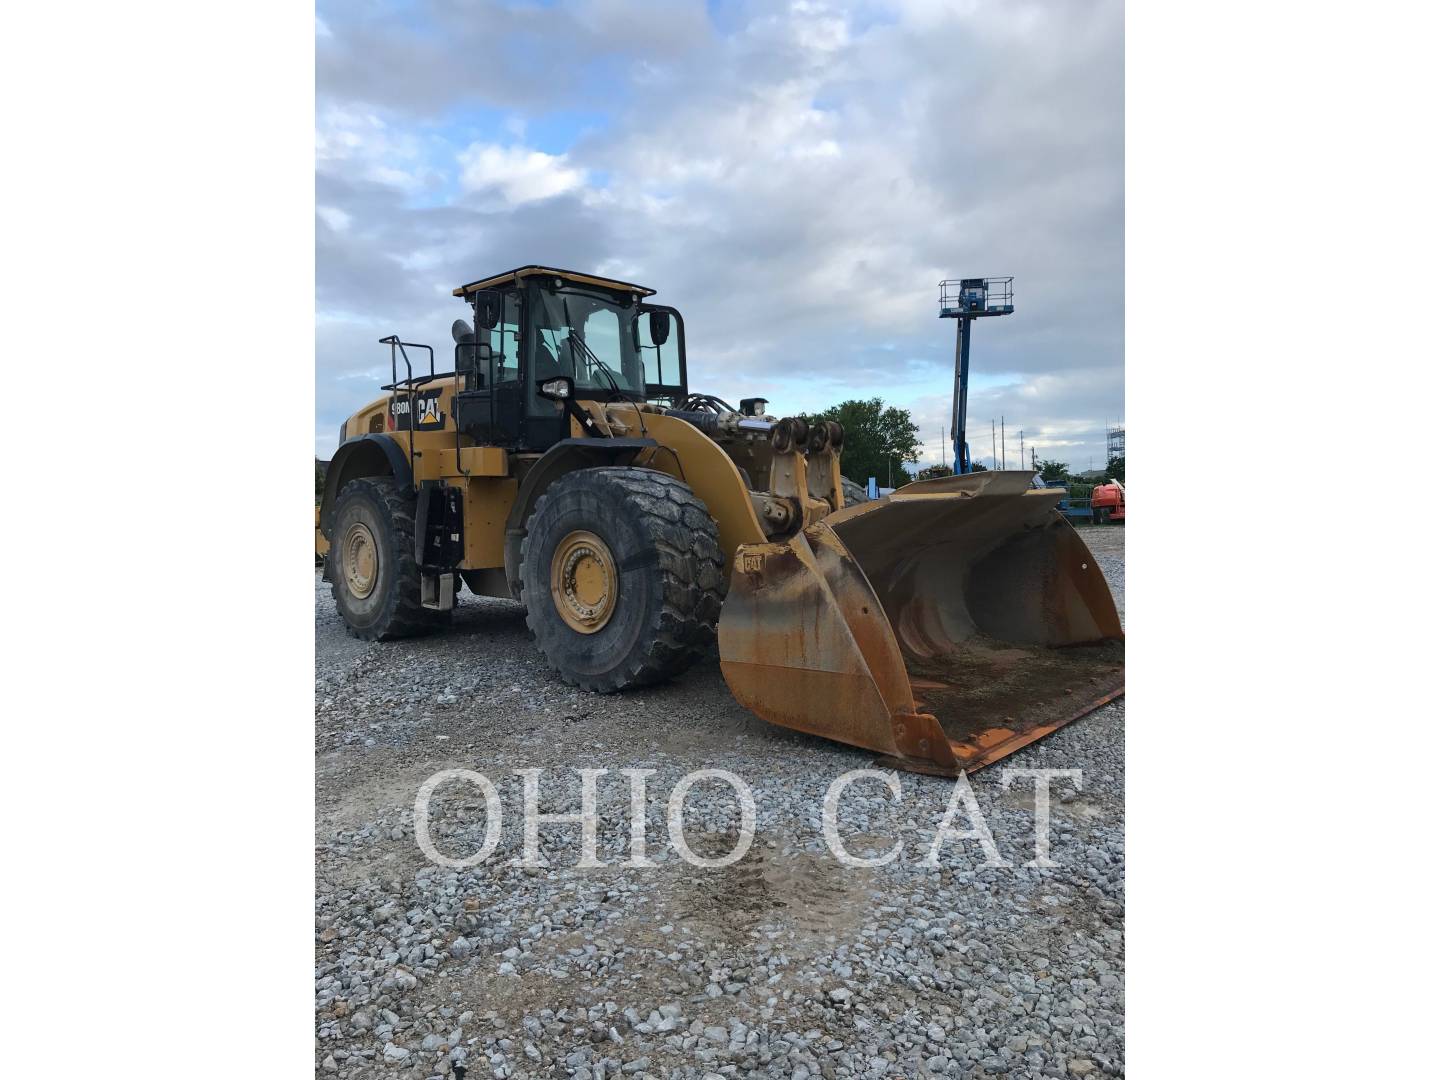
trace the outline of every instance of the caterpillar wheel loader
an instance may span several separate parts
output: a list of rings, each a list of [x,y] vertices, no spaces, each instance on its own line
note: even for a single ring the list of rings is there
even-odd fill
[[[840,424],[769,415],[764,397],[744,398],[738,408],[688,386],[684,323],[678,310],[652,302],[653,290],[611,278],[530,265],[455,288],[469,314],[453,324],[454,368],[437,373],[432,348],[387,336],[392,376],[382,395],[344,421],[319,508],[327,578],[348,631],[364,639],[398,639],[446,624],[459,589],[521,601],[539,650],[564,680],[589,691],[617,692],[674,677],[717,642],[723,676],[739,702],[770,722],[873,750],[898,767],[952,776],[988,764],[1121,694],[1124,641],[1113,598],[1084,541],[1055,509],[1061,493],[1032,487],[1030,472],[986,472],[919,482],[869,502],[839,472],[845,434]]]

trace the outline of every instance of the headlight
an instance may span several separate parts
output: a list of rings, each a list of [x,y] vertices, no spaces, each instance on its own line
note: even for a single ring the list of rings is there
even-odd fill
[[[564,376],[541,381],[539,385],[539,392],[544,397],[556,400],[564,400],[570,398],[573,392],[573,384],[570,378]]]

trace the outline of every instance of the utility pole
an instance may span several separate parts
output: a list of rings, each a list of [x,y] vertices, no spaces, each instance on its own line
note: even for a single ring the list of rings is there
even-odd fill
[[[1036,449],[1032,444],[1031,453],[1031,469],[1038,471],[1038,466],[1036,462]]]
[[[996,429],[994,420],[992,417],[992,468],[998,468],[998,445],[996,441]]]
[[[1021,468],[1024,468],[1025,455],[1024,448],[1024,430],[1021,428],[1020,435],[1020,458]]]
[[[1002,414],[1001,421],[1001,441],[1000,445],[1001,451],[1001,465],[1002,471],[1006,466],[1005,431],[1005,422]]]

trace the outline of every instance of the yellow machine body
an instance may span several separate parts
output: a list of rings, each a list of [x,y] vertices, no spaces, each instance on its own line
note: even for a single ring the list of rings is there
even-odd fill
[[[984,472],[914,483],[878,499],[846,505],[840,474],[843,433],[835,424],[817,434],[803,422],[730,412],[715,419],[639,401],[567,401],[569,439],[545,453],[479,443],[462,430],[456,403],[464,384],[459,374],[412,381],[367,405],[346,420],[317,519],[317,555],[324,555],[336,493],[357,476],[403,476],[413,490],[458,489],[462,519],[453,571],[477,594],[520,598],[518,542],[535,501],[549,482],[569,471],[613,463],[665,473],[689,486],[715,522],[722,556],[730,560],[727,589],[717,624],[722,675],[739,702],[769,722],[872,750],[902,768],[955,776],[988,765],[1123,693],[1123,635],[1117,610],[1100,568],[1079,534],[1056,509],[1062,492],[1032,486],[1032,472]],[[480,310],[476,291],[504,277],[457,289]],[[610,282],[634,291],[636,306],[649,290]]]

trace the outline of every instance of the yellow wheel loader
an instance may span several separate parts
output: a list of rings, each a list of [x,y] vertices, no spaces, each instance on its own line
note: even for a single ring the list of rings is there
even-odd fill
[[[362,639],[391,639],[424,632],[449,620],[458,590],[521,600],[538,647],[563,680],[587,690],[611,693],[679,674],[717,641],[723,675],[738,700],[767,721],[873,750],[899,767],[948,775],[979,769],[1122,693],[1124,644],[1115,605],[1093,555],[1056,508],[1062,492],[1032,486],[1030,472],[987,472],[920,482],[870,502],[839,473],[845,433],[837,423],[768,415],[764,397],[742,399],[738,407],[688,388],[684,322],[676,309],[650,302],[654,290],[614,279],[528,265],[454,289],[470,316],[454,323],[454,368],[437,373],[431,347],[387,337],[392,377],[381,396],[344,422],[319,509],[327,578],[347,629]]]

